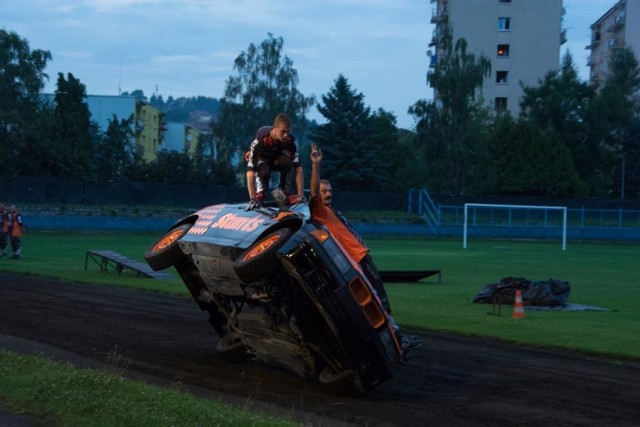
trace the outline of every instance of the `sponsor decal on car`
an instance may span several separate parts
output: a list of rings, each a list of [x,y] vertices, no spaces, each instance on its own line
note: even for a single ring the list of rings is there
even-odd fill
[[[212,228],[250,232],[258,228],[264,220],[262,217],[245,217],[232,213],[228,213],[221,217],[209,227]]]

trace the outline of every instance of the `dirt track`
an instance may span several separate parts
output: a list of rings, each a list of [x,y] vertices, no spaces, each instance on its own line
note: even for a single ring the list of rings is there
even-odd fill
[[[85,366],[115,369],[126,366],[126,376],[161,384],[181,384],[183,388],[201,396],[218,397],[243,406],[255,407],[277,415],[285,415],[313,425],[466,425],[545,425],[640,425],[640,363],[613,363],[572,354],[511,346],[491,340],[473,339],[434,333],[419,333],[426,344],[392,380],[363,397],[353,398],[327,395],[318,387],[294,376],[249,362],[232,364],[221,361],[215,351],[216,335],[192,299],[93,285],[85,285],[4,274],[0,273],[0,348],[45,355]]]

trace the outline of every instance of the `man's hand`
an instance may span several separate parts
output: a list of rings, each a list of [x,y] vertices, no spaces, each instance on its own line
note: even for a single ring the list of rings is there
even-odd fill
[[[312,144],[311,147],[311,159],[312,163],[320,163],[322,160],[322,153],[320,149],[314,144]]]
[[[252,198],[249,203],[247,207],[246,206],[245,211],[250,211],[255,209],[261,207],[261,205],[259,201],[255,198]]]

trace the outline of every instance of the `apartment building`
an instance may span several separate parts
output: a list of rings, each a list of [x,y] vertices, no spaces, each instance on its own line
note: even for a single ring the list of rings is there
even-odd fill
[[[590,82],[601,86],[609,76],[609,60],[616,49],[625,46],[629,47],[634,53],[636,59],[640,60],[640,0],[621,0],[616,3],[600,18],[591,26],[591,43],[585,48],[592,50],[588,59],[588,65],[590,69]]]
[[[137,101],[136,104],[135,140],[137,153],[141,155],[142,159],[146,162],[151,162],[157,160],[157,152],[162,149],[161,145],[163,140],[166,129],[166,124],[163,113],[158,109],[142,101]]]
[[[478,56],[482,54],[491,61],[491,76],[485,79],[480,94],[488,106],[501,110],[508,110],[514,117],[519,115],[520,107],[520,100],[523,94],[520,82],[527,86],[537,86],[539,82],[547,73],[558,69],[560,60],[560,47],[566,40],[566,33],[561,24],[564,13],[561,0],[430,0],[434,5],[431,22],[436,25],[433,38],[430,45],[432,54],[430,66],[436,68],[438,57],[441,53],[438,25],[448,23],[452,30],[454,42],[463,37],[467,42],[467,52]],[[437,92],[433,95],[437,101]]]

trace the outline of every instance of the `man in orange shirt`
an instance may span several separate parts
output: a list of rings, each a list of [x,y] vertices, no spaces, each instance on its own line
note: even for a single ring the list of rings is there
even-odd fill
[[[321,180],[319,171],[322,158],[322,151],[313,143],[311,149],[311,161],[312,165],[311,176],[311,198],[309,202],[311,218],[325,226],[353,260],[358,263],[363,272],[373,287],[383,307],[388,314],[393,328],[397,335],[406,358],[409,352],[421,346],[420,341],[415,337],[404,336],[398,332],[399,328],[391,315],[391,309],[385,289],[379,273],[369,254],[369,250],[357,232],[340,212],[331,206],[332,196],[332,190],[330,182],[326,180]]]
[[[9,229],[8,223],[9,221],[9,215],[6,209],[4,204],[0,203],[0,246],[1,258],[7,258],[7,252]]]
[[[21,244],[22,230],[23,224],[22,217],[15,205],[12,205],[9,212],[8,227],[11,238],[11,244],[13,252],[12,259],[19,259],[21,254]]]

